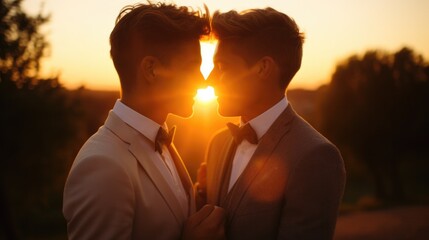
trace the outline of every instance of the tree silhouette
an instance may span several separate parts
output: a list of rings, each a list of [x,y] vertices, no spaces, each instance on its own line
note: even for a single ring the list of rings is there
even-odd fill
[[[79,102],[74,98],[74,94],[61,86],[57,77],[43,79],[39,77],[40,61],[47,49],[48,44],[40,28],[49,21],[49,17],[40,13],[35,16],[31,16],[24,12],[21,6],[22,0],[0,0],[0,105],[1,119],[0,125],[1,131],[0,142],[0,238],[14,239],[31,234],[44,234],[43,231],[64,231],[65,226],[62,220],[61,207],[62,190],[68,168],[76,152],[76,142],[80,133],[79,122],[80,107]]]
[[[429,98],[429,82],[428,65],[421,56],[417,55],[409,48],[404,48],[393,54],[389,54],[378,51],[368,51],[362,57],[355,55],[350,57],[344,62],[338,65],[330,83],[325,89],[321,106],[321,130],[343,149],[351,149],[356,156],[366,164],[374,177],[376,196],[382,200],[393,201],[403,201],[404,193],[398,167],[399,161],[406,158],[412,153],[425,151],[425,141],[429,136],[429,130],[427,124],[429,120],[429,109],[427,105]]]
[[[37,80],[37,76],[40,68],[40,60],[43,56],[45,51],[48,46],[45,37],[40,31],[40,27],[44,24],[49,21],[49,16],[42,15],[41,13],[35,16],[30,16],[24,12],[21,6],[22,0],[1,0],[0,11],[0,74],[0,81],[12,81],[20,86],[23,84]]]

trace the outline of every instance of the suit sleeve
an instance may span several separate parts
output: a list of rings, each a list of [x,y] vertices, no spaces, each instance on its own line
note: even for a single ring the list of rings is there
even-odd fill
[[[70,173],[65,186],[63,210],[67,223],[69,240],[77,239],[81,240],[92,239],[131,239],[132,225],[134,212],[133,208],[135,200],[131,181],[127,174],[121,166],[115,162],[100,156],[95,156],[85,159],[75,166]]]
[[[286,188],[284,206],[282,210],[282,217],[279,229],[278,239],[332,239],[334,233],[337,216],[345,185],[345,173],[344,164],[340,154],[334,146],[329,144],[322,144],[313,149],[300,160],[289,178]]]

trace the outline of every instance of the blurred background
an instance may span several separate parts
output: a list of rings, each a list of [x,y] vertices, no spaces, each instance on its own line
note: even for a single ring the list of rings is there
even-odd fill
[[[303,29],[307,37],[304,47],[304,64],[287,93],[288,99],[298,113],[339,147],[346,164],[347,182],[335,239],[394,239],[423,239],[429,235],[429,106],[429,43],[428,16],[422,13],[429,8],[429,2],[412,0],[403,5],[405,1],[340,1],[332,0],[321,3],[308,0],[304,1],[249,1],[237,3],[206,1],[208,8],[226,10],[270,6],[291,15]],[[108,37],[120,8],[134,2],[126,1],[99,4],[74,1],[0,0],[0,239],[66,239],[66,224],[61,212],[63,186],[74,158],[83,143],[103,124],[108,112],[119,97],[119,83],[109,56]],[[210,137],[229,121],[237,121],[237,118],[223,118],[218,115],[216,101],[202,101],[196,100],[193,117],[186,119],[170,116],[167,124],[178,126],[174,141],[194,181],[198,166],[203,159]],[[180,5],[202,7],[202,1],[175,1]],[[202,50],[204,61],[210,65],[210,51]]]

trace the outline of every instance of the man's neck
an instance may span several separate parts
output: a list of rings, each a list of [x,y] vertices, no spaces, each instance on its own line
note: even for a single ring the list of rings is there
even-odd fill
[[[168,113],[166,113],[149,101],[139,100],[140,101],[130,98],[121,97],[120,101],[135,111],[148,118],[161,125],[165,123]]]
[[[258,106],[253,107],[246,113],[241,115],[241,119],[243,123],[245,123],[251,120],[260,115],[272,107],[285,97],[283,96],[285,95],[280,95],[273,98],[271,98],[267,100],[267,101],[260,104],[258,104]]]

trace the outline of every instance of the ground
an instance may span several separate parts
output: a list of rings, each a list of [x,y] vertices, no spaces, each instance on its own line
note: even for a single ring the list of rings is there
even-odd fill
[[[377,210],[362,212],[357,212],[345,214],[341,214],[338,220],[334,240],[389,240],[422,240],[429,239],[429,206],[410,206],[406,207],[400,207],[391,209]]]

